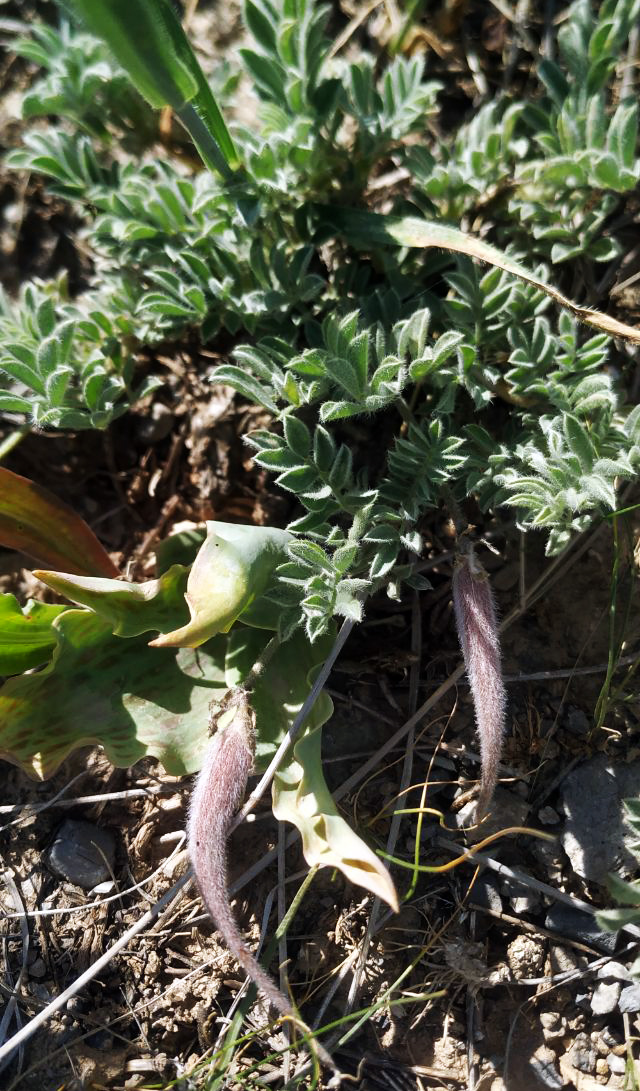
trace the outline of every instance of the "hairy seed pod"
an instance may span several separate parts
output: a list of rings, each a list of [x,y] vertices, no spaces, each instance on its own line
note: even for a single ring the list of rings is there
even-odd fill
[[[293,1015],[292,1005],[260,966],[242,937],[231,910],[228,888],[226,843],[230,824],[244,799],[248,778],[254,763],[254,738],[251,714],[246,693],[240,688],[227,708],[234,718],[217,730],[209,745],[203,766],[197,778],[192,796],[188,827],[188,845],[195,876],[204,901],[228,948],[251,979],[279,1013],[286,1016]]]
[[[502,677],[499,633],[493,596],[486,571],[477,560],[471,545],[467,544],[465,552],[458,557],[453,577],[453,600],[458,634],[473,699],[481,753],[481,784],[476,814],[479,819],[486,813],[496,785],[505,724],[506,694]]]
[[[227,837],[231,823],[245,796],[248,778],[253,768],[255,746],[252,716],[246,691],[238,686],[219,719],[219,726],[209,745],[203,766],[197,778],[192,795],[188,825],[188,846],[194,872],[203,900],[225,944],[251,980],[279,1014],[301,1023],[291,1003],[262,968],[243,938],[231,910],[227,876]],[[321,1062],[337,1072],[334,1062],[321,1044],[314,1040],[313,1048]]]

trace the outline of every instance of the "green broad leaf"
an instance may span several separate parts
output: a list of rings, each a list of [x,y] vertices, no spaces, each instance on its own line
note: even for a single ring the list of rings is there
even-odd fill
[[[258,629],[278,632],[282,607],[266,595],[262,595],[253,601],[243,612],[239,620],[242,624]]]
[[[206,528],[204,524],[200,525],[195,524],[171,535],[158,544],[156,548],[156,573],[160,576],[174,565],[191,566],[198,552],[206,538]]]
[[[22,413],[30,416],[33,406],[32,402],[28,398],[3,392],[0,392],[0,412]]]
[[[595,454],[594,449],[586,429],[577,419],[569,414],[565,414],[563,418],[563,429],[567,444],[572,453],[579,459],[581,468],[585,472],[592,470]]]
[[[141,584],[101,578],[74,576],[69,574],[35,570],[34,574],[48,586],[61,595],[80,605],[87,606],[111,624],[113,635],[130,638],[149,631],[167,632],[187,623],[189,613],[185,598],[189,570],[181,565],[177,564],[172,566],[158,578]]]
[[[26,478],[0,467],[0,545],[23,552],[43,564],[78,575],[114,577],[118,575],[118,570],[87,524],[73,510],[47,490]]]
[[[143,636],[124,641],[112,635],[110,623],[87,610],[68,609],[52,622],[57,644],[51,662],[39,673],[9,679],[0,689],[0,754],[21,767],[35,780],[50,777],[69,753],[81,746],[100,744],[111,763],[126,768],[145,756],[157,757],[171,775],[189,774],[200,768],[208,742],[209,703],[227,690],[224,677],[225,637],[217,637],[196,651],[191,649],[171,650],[149,648]]]
[[[301,832],[305,858],[309,864],[340,868],[347,879],[378,895],[397,911],[397,895],[388,871],[376,855],[339,815],[323,775],[321,753],[321,730],[332,714],[333,704],[327,693],[321,693],[300,736],[294,745],[291,759],[278,770],[273,785],[273,808],[276,818],[290,822]],[[335,637],[333,625],[329,634],[319,637],[313,645],[302,637],[290,640],[279,647],[256,684],[251,702],[256,717],[256,765],[259,770],[266,768],[299,712],[310,690],[313,676],[331,650]],[[239,627],[228,634],[225,670],[226,683],[230,688],[241,683],[259,657],[266,643],[266,635]]]
[[[603,153],[597,157],[593,163],[591,170],[592,176],[600,187],[604,189],[611,189],[615,191],[620,190],[620,167],[615,157],[611,154]]]
[[[333,575],[334,569],[333,564],[323,549],[316,543],[303,540],[294,540],[289,545],[288,549],[289,555],[302,564],[309,567],[310,569],[323,571],[329,575]]]
[[[626,101],[618,105],[608,130],[607,141],[609,149],[613,154],[621,167],[626,168],[629,172],[633,169],[637,144],[638,128],[638,107],[636,101]]]
[[[508,272],[545,293],[561,306],[570,312],[580,321],[612,336],[618,337],[640,345],[640,329],[629,326],[610,316],[576,304],[513,257],[483,240],[440,222],[412,217],[399,217],[343,207],[315,206],[322,228],[342,236],[355,246],[369,248],[373,244],[420,248],[436,247],[470,256]]]
[[[160,636],[150,643],[152,647],[197,647],[218,633],[227,632],[248,606],[265,591],[275,569],[287,557],[287,545],[292,536],[288,532],[274,528],[258,527],[218,522],[207,522],[207,536],[196,557],[189,574],[185,597],[190,611],[190,621],[178,629]]]
[[[302,420],[290,414],[284,416],[283,425],[284,437],[290,449],[295,455],[304,460],[309,456],[311,449],[311,435],[307,427]]]
[[[272,787],[273,813],[278,820],[291,822],[301,833],[304,856],[309,865],[338,868],[348,881],[355,883],[382,899],[397,913],[399,907],[396,890],[388,870],[377,856],[340,815],[324,778],[321,753],[321,726],[330,714],[330,710],[315,711],[293,748],[293,759],[279,769],[275,776]],[[314,644],[314,651],[325,638]]]
[[[13,594],[0,594],[0,675],[8,676],[20,674],[25,671],[45,663],[51,656],[56,646],[56,637],[52,627],[52,621],[69,607],[62,605],[51,605],[31,600],[23,610]]]

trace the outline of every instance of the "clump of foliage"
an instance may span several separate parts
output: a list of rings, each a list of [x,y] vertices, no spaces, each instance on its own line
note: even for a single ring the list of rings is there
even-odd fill
[[[84,216],[84,241],[94,261],[93,286],[71,301],[62,282],[27,286],[19,303],[4,302],[2,317],[2,411],[28,414],[37,426],[104,428],[155,383],[134,384],[136,347],[193,333],[209,345],[224,328],[240,342],[217,376],[274,413],[274,428],[249,438],[257,462],[272,469],[307,512],[290,528],[305,541],[281,575],[285,630],[303,620],[310,639],[322,633],[335,613],[359,616],[362,598],[387,575],[397,584],[419,542],[419,521],[448,494],[460,503],[471,495],[487,510],[510,504],[521,527],[546,529],[550,553],[560,550],[601,511],[614,506],[616,482],[637,472],[637,422],[607,366],[611,341],[603,334],[587,337],[569,314],[551,315],[544,293],[497,268],[484,272],[462,254],[420,266],[417,254],[360,239],[360,254],[341,243],[327,260],[323,240],[343,231],[339,205],[363,203],[368,183],[391,160],[410,174],[410,193],[395,200],[397,210],[429,208],[458,221],[491,186],[510,185],[495,215],[498,239],[515,242],[525,262],[609,259],[619,249],[615,237],[603,235],[605,209],[636,181],[637,103],[630,97],[612,109],[615,60],[639,6],[631,0],[608,1],[595,16],[584,0],[575,3],[558,35],[559,62],[538,62],[539,89],[528,101],[487,103],[452,142],[425,136],[426,121],[437,112],[438,83],[425,77],[424,60],[395,57],[378,78],[370,57],[348,63],[334,55],[322,4],[248,1],[244,9],[251,41],[238,54],[259,102],[256,128],[234,127],[226,176],[191,169],[154,151],[153,115],[102,42],[69,25],[37,30],[17,47],[46,70],[23,99],[25,116],[56,114],[56,124],[28,132],[7,163],[46,174],[51,191],[72,200]],[[372,476],[359,466],[358,453],[342,438],[339,423],[350,415],[395,414],[386,460]],[[501,400],[509,406],[497,431],[495,405]],[[552,280],[549,266],[536,266],[540,283]],[[139,141],[135,156],[124,150],[133,131]],[[448,290],[434,292],[434,270]]]

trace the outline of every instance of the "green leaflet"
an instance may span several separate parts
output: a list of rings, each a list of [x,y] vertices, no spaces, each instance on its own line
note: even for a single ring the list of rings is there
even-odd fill
[[[61,605],[51,605],[29,600],[23,611],[13,594],[1,594],[0,599],[0,675],[15,675],[44,663],[50,658],[56,646],[56,639],[52,627],[52,621],[68,607]]]

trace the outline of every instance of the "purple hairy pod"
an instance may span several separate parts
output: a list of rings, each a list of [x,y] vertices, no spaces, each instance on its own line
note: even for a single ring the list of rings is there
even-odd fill
[[[227,837],[231,823],[245,796],[248,778],[253,769],[255,748],[253,720],[247,693],[241,686],[233,691],[217,719],[218,727],[210,742],[202,769],[198,775],[192,795],[188,826],[188,846],[193,869],[203,900],[224,942],[239,964],[259,990],[278,1013],[301,1024],[291,1003],[257,961],[240,932],[231,909],[227,875]],[[337,1072],[331,1057],[319,1042],[313,1041],[313,1049],[320,1061]]]
[[[230,907],[227,876],[227,837],[230,825],[244,798],[248,779],[254,764],[254,733],[251,713],[246,692],[238,687],[221,717],[222,724],[212,738],[207,751],[204,764],[197,778],[192,796],[188,826],[188,847],[196,879],[205,904],[227,946],[243,969],[278,1012],[286,1016],[294,1015],[292,1005],[258,963],[241,935]]]
[[[481,753],[481,782],[476,814],[479,819],[484,815],[491,801],[497,781],[505,723],[506,693],[502,677],[499,632],[494,600],[487,573],[477,559],[471,543],[466,542],[464,551],[458,556],[453,576],[453,600],[458,635],[473,699]]]

